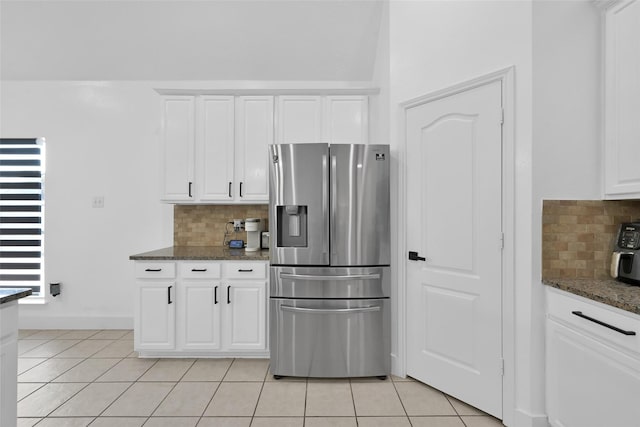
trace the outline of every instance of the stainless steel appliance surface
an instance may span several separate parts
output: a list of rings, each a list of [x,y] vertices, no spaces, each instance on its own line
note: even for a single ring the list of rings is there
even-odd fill
[[[390,293],[389,266],[390,260],[389,145],[317,144],[270,144],[270,230],[271,290],[270,297],[271,347],[271,372],[276,376],[351,377],[358,376],[387,376],[390,369],[389,301]]]
[[[623,282],[634,285],[640,286],[640,221],[631,223],[622,223],[619,228],[617,236],[614,245],[611,263],[611,276]]]

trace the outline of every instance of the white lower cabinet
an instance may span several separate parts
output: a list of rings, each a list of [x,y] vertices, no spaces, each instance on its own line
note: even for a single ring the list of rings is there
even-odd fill
[[[169,263],[163,262],[136,262],[137,280],[138,287],[134,331],[136,351],[143,357],[161,356],[170,357],[244,356],[268,357],[266,316],[267,296],[267,263],[259,261],[177,261]],[[160,280],[158,269],[165,271],[165,275],[170,275],[168,264],[174,265],[172,280]],[[164,299],[159,298],[162,290]]]
[[[550,288],[547,293],[548,310],[546,330],[546,400],[549,423],[555,427],[637,427],[640,419],[640,407],[637,402],[640,397],[640,317]],[[617,332],[601,323],[620,329]]]
[[[175,273],[175,264],[170,262],[160,262],[156,263],[148,262],[136,262],[136,282],[134,324],[134,345],[136,349],[153,350],[174,350],[176,342],[175,327],[176,305],[174,301],[176,288]]]

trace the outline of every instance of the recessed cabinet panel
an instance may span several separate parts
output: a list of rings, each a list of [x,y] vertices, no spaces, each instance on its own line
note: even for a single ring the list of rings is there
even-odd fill
[[[161,281],[145,281],[139,280],[136,298],[136,315],[134,321],[135,350],[173,350],[175,346],[175,293],[176,289],[175,282]]]
[[[322,124],[323,108],[322,97],[318,96],[300,96],[292,95],[290,96],[279,96],[277,103],[277,115],[276,140],[280,143],[313,143],[322,142]]]
[[[203,201],[230,201],[233,196],[231,187],[233,182],[234,166],[234,96],[204,96],[199,99],[200,124],[196,126],[200,130],[197,161],[198,180],[196,181],[198,197]]]
[[[324,129],[323,140],[331,143],[350,144],[364,144],[368,143],[368,98],[365,96],[327,96],[324,101]]]
[[[184,300],[182,305],[184,312],[182,316],[181,333],[183,338],[182,348],[202,350],[202,349],[217,350],[221,348],[220,333],[221,326],[220,321],[221,293],[222,289],[219,282],[186,280],[181,283],[183,290],[181,294]]]
[[[640,121],[638,117],[640,109],[640,0],[622,0],[617,2],[606,11],[605,20],[605,160],[605,198],[614,199],[640,198],[640,168],[638,164],[640,160]]]
[[[273,143],[273,96],[243,96],[236,99],[236,134],[235,183],[235,201],[268,201],[268,145]]]
[[[164,172],[163,179],[163,200],[188,201],[192,199],[193,193],[194,170],[193,166],[195,145],[194,124],[194,117],[195,105],[193,97],[185,96],[171,96],[163,99],[163,151],[162,155]]]
[[[244,282],[237,281],[229,289],[229,302],[226,307],[226,314],[225,321],[227,337],[226,344],[227,348],[238,350],[261,349],[266,348],[266,327],[264,319],[266,318],[266,282]]]

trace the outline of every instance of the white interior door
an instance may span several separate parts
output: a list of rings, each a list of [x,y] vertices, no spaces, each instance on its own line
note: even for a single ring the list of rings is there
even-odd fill
[[[501,82],[497,81],[409,108],[406,116],[407,160],[407,250],[417,252],[407,264],[407,374],[497,417],[502,418],[502,288],[502,96]]]

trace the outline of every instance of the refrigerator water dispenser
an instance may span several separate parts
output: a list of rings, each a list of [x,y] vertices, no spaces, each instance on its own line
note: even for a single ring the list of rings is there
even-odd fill
[[[283,206],[277,206],[277,234],[276,238],[278,247],[307,247],[307,206],[301,205],[285,205]]]

